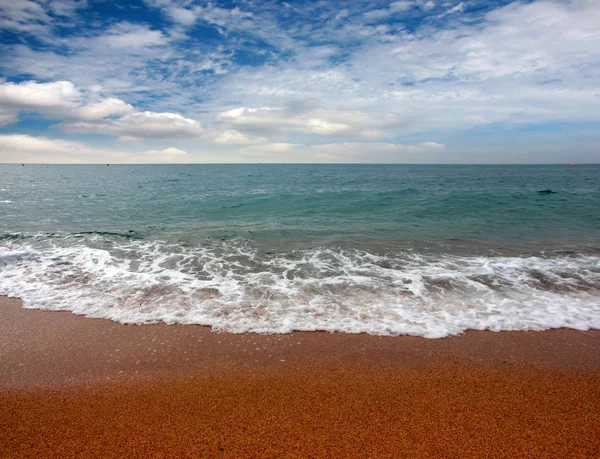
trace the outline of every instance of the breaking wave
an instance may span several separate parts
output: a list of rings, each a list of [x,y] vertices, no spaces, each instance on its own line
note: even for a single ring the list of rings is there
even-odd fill
[[[192,243],[142,240],[129,233],[79,233],[70,235],[38,234],[6,235],[0,239],[0,294],[22,298],[26,307],[53,310],[67,310],[90,317],[105,318],[123,323],[142,324],[159,322],[208,325],[215,330],[232,332],[286,333],[296,330],[419,336],[438,339],[470,330],[538,330],[563,327],[579,329],[600,328],[600,256],[573,253],[529,256],[456,255],[444,253],[421,253],[411,250],[367,250],[328,246],[287,249],[261,246],[249,240],[208,240]]]

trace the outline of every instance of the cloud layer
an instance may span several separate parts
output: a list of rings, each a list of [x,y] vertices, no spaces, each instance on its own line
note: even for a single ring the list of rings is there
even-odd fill
[[[561,125],[566,143],[586,139],[580,150],[586,159],[600,146],[600,135],[588,134],[600,125],[600,2],[593,0],[535,0],[526,2],[506,0],[376,0],[301,2],[248,1],[136,0],[120,6],[73,0],[25,0],[18,2],[0,1],[0,26],[5,40],[0,68],[0,135],[20,135],[54,142],[47,150],[66,156],[66,143],[89,149],[85,161],[107,146],[137,160],[191,161],[195,158],[250,161],[289,161],[396,162],[461,161],[462,153],[479,145],[480,158],[473,154],[474,162],[505,162],[505,148],[542,152],[557,145],[547,133]],[[490,149],[480,132],[497,137],[507,128],[517,133]],[[564,160],[576,160],[568,150]],[[185,158],[169,148],[191,155]],[[105,138],[102,149],[94,144]],[[48,122],[40,128],[39,116]],[[540,152],[539,162],[548,160]]]

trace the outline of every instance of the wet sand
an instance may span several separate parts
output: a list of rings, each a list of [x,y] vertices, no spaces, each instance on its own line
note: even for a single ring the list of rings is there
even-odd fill
[[[0,457],[475,457],[600,457],[600,331],[553,330],[542,332],[472,332],[439,341],[413,337],[389,337],[320,333],[295,333],[288,335],[237,335],[211,332],[207,327],[158,325],[128,326],[104,320],[79,317],[67,312],[51,312],[23,309],[19,300],[0,298]]]

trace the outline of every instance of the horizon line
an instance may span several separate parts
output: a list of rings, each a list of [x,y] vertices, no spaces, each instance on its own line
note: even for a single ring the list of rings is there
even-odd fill
[[[98,163],[48,163],[26,162],[0,162],[0,165],[33,165],[38,166],[42,165],[63,166],[98,166],[107,165],[124,166],[135,166],[180,165],[184,166],[197,165],[309,165],[313,166],[324,165],[369,165],[373,166],[377,165],[398,166],[404,165],[417,166],[528,166],[542,166],[563,165],[567,166],[588,165],[600,165],[600,162],[588,162],[576,163],[567,162],[545,163],[367,163],[363,162],[357,163],[317,163],[301,162],[297,163],[287,162],[250,162],[246,163],[242,162],[200,162],[178,163],[106,163],[102,162]]]

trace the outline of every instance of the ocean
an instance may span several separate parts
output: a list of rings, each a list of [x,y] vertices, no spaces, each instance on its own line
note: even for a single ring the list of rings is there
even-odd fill
[[[162,322],[206,325],[222,332],[288,333],[295,330],[420,336],[438,339],[468,330],[538,330],[562,327],[581,329],[600,328],[600,165],[495,166],[431,165],[54,165],[0,165],[0,294],[22,298],[26,307],[70,311],[82,315],[135,324]]]

